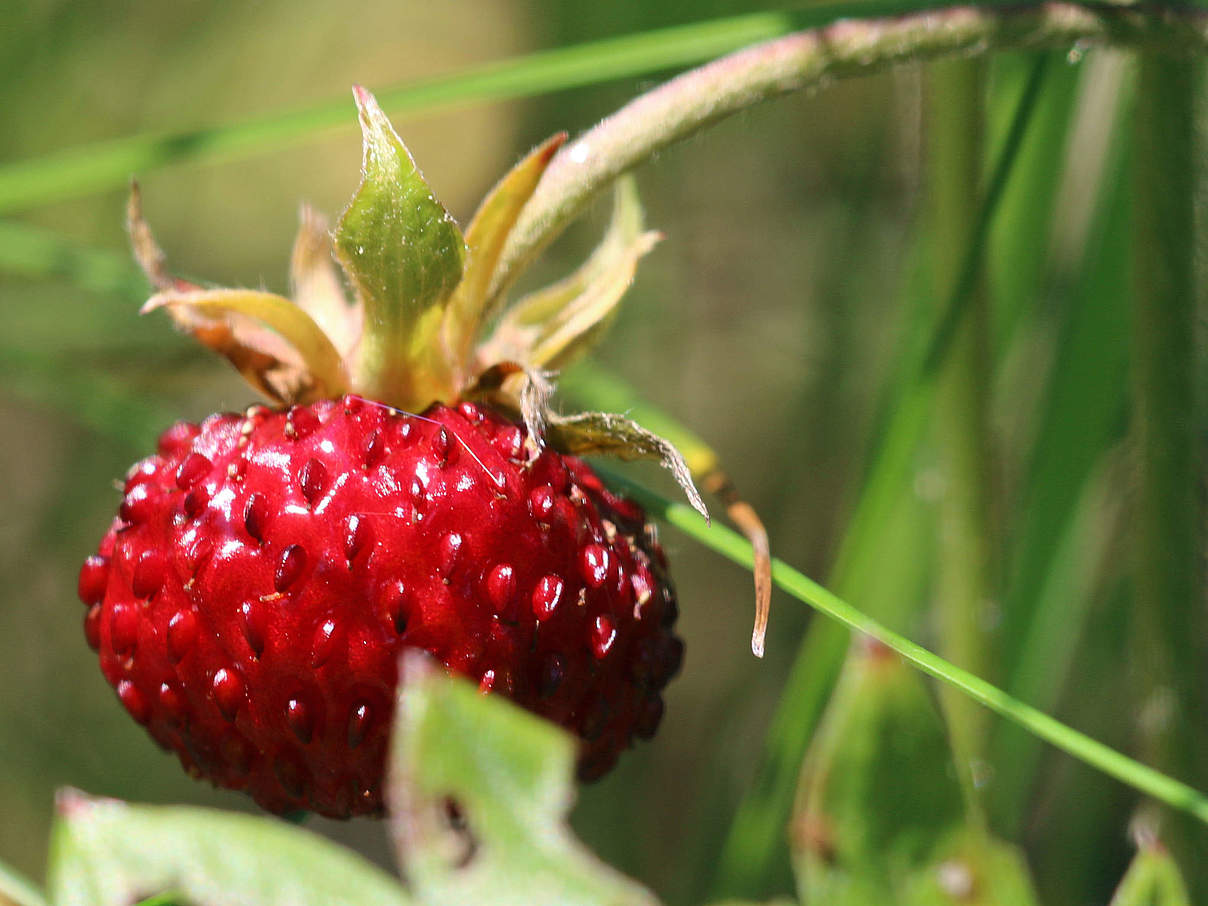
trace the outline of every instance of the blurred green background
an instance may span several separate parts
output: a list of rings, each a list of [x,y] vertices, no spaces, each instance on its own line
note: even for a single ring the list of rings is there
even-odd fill
[[[649,222],[669,237],[643,264],[612,333],[593,361],[707,439],[768,525],[776,553],[889,623],[1079,728],[1195,781],[1185,765],[1208,763],[1198,729],[1181,730],[1185,689],[1203,687],[1201,586],[1156,621],[1185,626],[1183,639],[1147,629],[1135,603],[1139,492],[1137,426],[1145,391],[1130,388],[1134,169],[1138,62],[1125,53],[1071,47],[1045,55],[1003,55],[972,73],[936,77],[919,64],[764,104],[660,155],[637,173]],[[252,395],[223,365],[188,346],[160,317],[136,317],[146,287],[124,264],[123,188],[71,200],[21,206],[0,214],[0,413],[0,678],[0,857],[36,877],[42,873],[54,789],[64,785],[128,799],[251,808],[244,798],[194,783],[126,717],[83,641],[75,575],[119,502],[114,483],[172,419],[245,406]],[[514,55],[750,11],[742,1],[366,3],[355,10],[311,0],[176,4],[27,2],[0,33],[0,167],[87,142],[264,117],[345,97],[354,81],[376,90]],[[843,634],[813,626],[803,607],[777,594],[765,660],[749,656],[750,576],[668,530],[688,655],[657,739],[637,747],[606,780],[582,790],[574,827],[605,858],[678,904],[709,892],[731,821],[755,775],[793,779],[803,745],[843,652]],[[300,200],[336,215],[355,188],[360,151],[350,96],[344,127],[232,163],[183,163],[139,174],[147,215],[177,271],[223,284],[282,289]],[[1126,826],[1138,803],[1131,792],[1013,730],[970,716],[975,777],[992,827],[1026,848],[1046,903],[1104,903],[1131,856]],[[435,190],[463,225],[484,192],[527,149],[556,130],[580,131],[668,73],[653,72],[594,85],[397,119],[397,126]],[[918,378],[982,210],[946,156],[965,143],[966,164],[990,182],[1014,123],[1022,130],[987,239],[975,247],[982,267],[939,384]],[[1164,390],[1190,459],[1169,473],[1177,483],[1191,474],[1203,424],[1193,407],[1204,377],[1198,358],[1161,353],[1176,391]],[[983,559],[980,594],[964,611],[975,655],[954,642],[943,604],[961,551]],[[985,442],[973,471],[984,510],[974,538],[943,515],[967,481],[951,438],[971,431]],[[569,271],[604,224],[598,209],[544,257],[533,280]],[[722,887],[757,895],[791,890],[783,853],[746,880],[724,860]],[[1198,484],[1177,486],[1191,508],[1171,530],[1195,559],[1174,566],[1199,583]],[[388,863],[380,825],[314,821],[310,825]],[[1188,343],[1204,322],[1199,297],[1187,301]],[[942,210],[945,180],[966,216]],[[973,85],[972,107],[942,88]],[[772,724],[785,683],[797,696]],[[770,724],[780,765],[762,756]],[[815,657],[790,671],[803,638]],[[666,489],[653,466],[633,473]],[[1184,171],[1183,198],[1200,186]]]

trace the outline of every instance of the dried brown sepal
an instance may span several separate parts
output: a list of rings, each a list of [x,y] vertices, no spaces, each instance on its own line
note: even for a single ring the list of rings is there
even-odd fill
[[[521,384],[520,399],[520,412],[536,449],[544,447],[550,410],[550,401],[555,389],[551,374],[540,369],[526,368]]]
[[[498,362],[479,374],[474,384],[464,392],[466,397],[485,402],[513,417],[520,416],[529,432],[526,442],[534,452],[545,446],[547,421],[550,413],[550,402],[555,389],[551,373],[526,367],[516,361]]]
[[[588,412],[567,416],[548,414],[546,435],[548,442],[559,451],[576,455],[600,454],[625,460],[656,460],[671,472],[692,505],[707,521],[710,517],[682,455],[674,445],[623,416],[613,413]]]
[[[757,657],[763,657],[770,610],[772,587],[772,568],[769,537],[766,529],[754,508],[741,498],[728,475],[719,469],[714,469],[702,476],[696,476],[705,490],[719,498],[725,507],[727,515],[752,546],[754,565],[753,573],[756,599],[756,608],[751,643],[752,653]]]
[[[267,292],[220,289],[160,292],[143,305],[141,314],[165,307],[179,328],[194,336],[199,342],[228,359],[250,383],[279,403],[304,403],[341,394],[348,388],[348,380],[342,359],[330,340],[307,314],[289,300]]]
[[[159,291],[186,291],[198,288],[196,284],[173,277],[168,271],[166,265],[166,256],[156,241],[142,211],[141,190],[137,182],[132,179],[127,204],[127,226],[135,259],[153,286]]]
[[[300,225],[291,254],[290,267],[291,296],[294,302],[313,319],[345,359],[349,356],[361,332],[361,309],[348,301],[336,263],[328,223],[323,216],[306,203],[300,208]]]

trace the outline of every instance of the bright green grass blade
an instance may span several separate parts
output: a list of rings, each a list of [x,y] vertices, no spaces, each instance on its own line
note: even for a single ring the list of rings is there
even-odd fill
[[[865,634],[887,646],[933,678],[959,689],[987,708],[1084,763],[1149,796],[1208,825],[1208,796],[1180,781],[1112,749],[1011,696],[986,681],[950,663],[898,633],[893,632],[781,560],[773,558],[773,579],[778,588],[849,629]],[[736,532],[715,522],[709,526],[687,505],[675,503],[608,468],[596,466],[612,485],[621,488],[650,512],[717,553],[750,570],[753,562],[750,545]]]
[[[511,99],[653,73],[704,61],[747,45],[836,19],[842,15],[887,15],[911,9],[910,2],[826,6],[803,12],[764,12],[678,26],[529,54],[420,80],[377,93],[380,102],[395,121],[477,103]],[[350,103],[342,99],[223,126],[205,127],[183,132],[144,134],[85,145],[0,165],[0,214],[125,186],[134,172],[141,176],[172,163],[232,161],[281,149],[317,137],[336,128],[353,126]]]

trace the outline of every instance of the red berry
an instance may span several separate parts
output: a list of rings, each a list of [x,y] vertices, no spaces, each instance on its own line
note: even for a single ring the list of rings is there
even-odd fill
[[[610,494],[582,461],[547,449],[526,462],[525,429],[478,405],[434,406],[417,418],[353,397],[275,411],[210,416],[201,426],[176,425],[162,436],[158,452],[133,468],[118,520],[79,574],[79,595],[89,607],[85,631],[124,707],[192,772],[223,786],[245,790],[270,810],[310,809],[331,816],[378,813],[399,653],[404,645],[425,650],[451,668],[572,730],[583,739],[580,775],[599,777],[633,738],[651,736],[662,713],[661,689],[678,668],[683,646],[671,632],[675,603],[660,551],[639,507]]]

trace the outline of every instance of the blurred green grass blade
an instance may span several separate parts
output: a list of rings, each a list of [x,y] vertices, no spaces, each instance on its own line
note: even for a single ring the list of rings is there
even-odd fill
[[[773,561],[773,579],[778,588],[822,614],[887,646],[933,678],[959,689],[975,701],[1091,767],[1208,825],[1208,797],[1189,785],[1126,756],[1018,700],[984,680],[948,662],[923,647],[890,630],[778,558]],[[650,512],[698,542],[748,570],[753,563],[750,545],[736,532],[715,522],[709,526],[690,506],[673,502],[611,469],[596,466],[612,485],[622,489]]]
[[[933,319],[927,318],[930,266],[919,268],[908,294],[915,302],[911,309],[920,313],[919,337],[909,342],[886,426],[876,439],[874,458],[831,573],[831,584],[849,599],[871,604],[869,580],[892,569],[888,564],[906,550],[889,546],[887,528],[913,491],[912,483],[916,452],[929,424],[936,390],[935,366],[942,363],[968,304],[971,281],[963,276],[977,271],[969,262],[984,255],[986,234],[1006,189],[1044,80],[1045,63],[1039,58],[1033,62],[1035,76],[1014,107],[1012,127],[997,154],[989,185],[997,187],[979,208],[971,246],[940,320],[951,324],[945,332],[935,328]],[[717,866],[713,890],[714,896],[749,896],[765,894],[768,876],[785,863],[777,844],[782,839],[798,767],[842,664],[849,636],[830,621],[813,623],[801,646],[772,721],[756,775],[733,820]],[[902,596],[889,595],[878,600],[900,607],[911,602]],[[923,522],[916,505],[914,516]],[[920,246],[919,255],[931,251]]]
[[[990,220],[1007,182],[1009,166],[994,167],[980,208],[969,200],[977,198],[982,184],[986,69],[983,60],[937,61],[924,75],[926,224],[932,247],[932,284],[937,302],[949,293],[949,307],[938,322],[924,368],[936,373],[937,387],[933,438],[944,491],[938,498],[939,542],[933,603],[939,649],[945,657],[980,675],[994,675],[996,661],[983,613],[984,603],[994,598],[998,557],[992,498],[993,454],[988,417],[991,374],[989,306],[983,277]],[[950,687],[939,690],[955,757],[955,768],[975,820],[982,818],[971,769],[983,755],[989,715]],[[1027,89],[1019,103],[1000,160],[1014,162],[1044,76],[1047,56],[1038,56]]]
[[[1169,717],[1141,726],[1141,750],[1156,764],[1190,778],[1208,778],[1208,695],[1205,666],[1208,661],[1208,620],[1204,606],[1202,470],[1203,421],[1195,390],[1199,319],[1196,256],[1196,199],[1202,145],[1196,137],[1197,89],[1202,86],[1203,70],[1198,61],[1147,51],[1141,55],[1135,125],[1136,144],[1131,188],[1133,205],[1131,323],[1132,330],[1130,439],[1137,465],[1133,531],[1135,637],[1142,708],[1162,700]],[[1184,867],[1194,900],[1208,899],[1208,833],[1175,815],[1163,836]]]
[[[780,880],[789,877],[788,855],[785,846],[786,825],[803,756],[825,709],[849,646],[850,633],[842,624],[829,620],[813,621],[792,664],[768,731],[757,772],[732,818],[713,880],[713,895],[763,895]],[[878,617],[890,625],[900,625],[921,599],[929,575],[934,537],[932,514],[907,483],[898,487],[896,497],[885,501],[876,535],[878,546],[869,552],[893,551],[895,556],[882,558],[877,569],[846,575],[844,597],[877,605]]]
[[[47,906],[45,897],[38,887],[14,869],[0,860],[0,903],[11,903],[15,906]]]
[[[6,393],[58,411],[74,421],[136,450],[151,448],[158,434],[180,417],[165,405],[156,403],[154,399],[136,393],[121,381],[101,373],[80,369],[37,353],[10,346],[0,346],[0,381]]]
[[[79,287],[99,293],[139,298],[149,294],[149,284],[135,266],[130,256],[84,246],[53,231],[13,221],[0,220],[0,271],[29,278],[63,277]]]
[[[999,352],[1007,347],[1022,317],[1043,294],[1050,265],[1050,251],[1057,194],[1065,168],[1065,151],[1085,65],[1069,65],[1066,52],[1050,52],[1045,77],[1010,185],[1006,188],[988,238],[987,279],[995,312],[994,335]],[[1014,97],[1029,90],[1034,70],[1032,56],[1005,54],[994,59],[987,115],[987,131],[993,145],[1007,138],[1013,121]]]
[[[957,777],[947,727],[926,681],[916,670],[880,646],[863,639],[849,647],[843,670],[816,734],[801,765],[788,836],[799,895],[803,903],[850,904],[866,901],[885,903],[896,902],[907,878],[949,858],[951,841],[967,828],[966,798]],[[907,772],[912,782],[901,782]]]
[[[1112,561],[1122,523],[1122,501],[1118,492],[1124,477],[1122,460],[1117,453],[1100,462],[1093,476],[1084,483],[1080,499],[1053,551],[1052,562],[1037,592],[1033,618],[1021,648],[1021,655],[1007,683],[1008,692],[1048,712],[1056,707],[1073,668],[1074,659],[1092,603],[1103,595],[1104,575]],[[1006,832],[1014,837],[1028,801],[1029,786],[1034,781],[1041,753],[1041,743],[1012,725],[999,725],[991,740],[989,763],[994,766],[993,801],[1001,804],[999,811]]]
[[[688,24],[538,52],[415,81],[376,93],[382,106],[396,121],[477,103],[506,100],[643,75],[704,61],[741,47],[844,16],[893,14],[911,9],[910,2],[846,4],[796,12],[772,11]],[[311,139],[336,128],[352,128],[356,122],[351,101],[343,98],[301,109],[272,113],[229,125],[206,127],[182,132],[144,134],[84,145],[0,165],[0,215],[124,186],[134,174],[142,175],[172,163],[230,161],[277,150]]]
[[[1178,867],[1171,855],[1157,841],[1143,843],[1112,899],[1112,906],[1191,906],[1192,902]]]
[[[188,902],[181,894],[174,892],[164,892],[139,901],[135,906],[188,906]]]
[[[1061,562],[1062,538],[1068,534],[1081,495],[1094,469],[1123,426],[1128,352],[1127,299],[1130,219],[1125,177],[1131,145],[1125,134],[1106,137],[1112,146],[1112,160],[1106,165],[1079,277],[1070,291],[1072,301],[1061,332],[1039,426],[1016,513],[1012,514],[1016,543],[1004,604],[1003,646],[1005,675],[1012,678],[1008,690],[1017,695],[1025,691],[1013,683],[1027,681],[1033,688],[1052,687],[1069,666],[1064,660],[1033,662],[1040,674],[1025,666],[1038,626],[1049,618],[1039,612],[1047,600],[1045,592],[1070,565]],[[1021,785],[1030,780],[1019,769],[1032,762],[1034,743],[1009,728],[1002,727],[992,745],[994,764],[1006,764],[1003,782],[991,788],[991,812],[1007,827],[1016,827],[1026,803]],[[1077,616],[1087,601],[1064,601],[1063,632],[1078,634]],[[1062,646],[1065,657],[1072,657],[1074,648]],[[1128,90],[1123,91],[1120,104],[1129,104]]]

